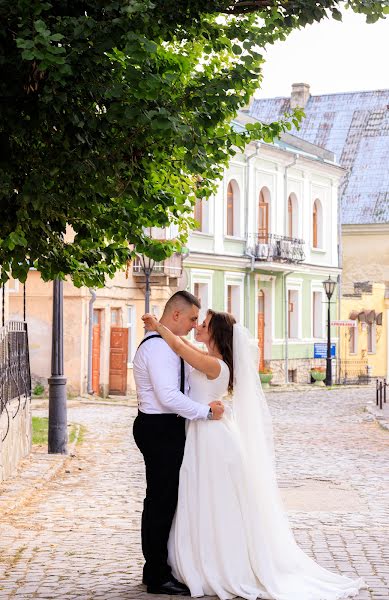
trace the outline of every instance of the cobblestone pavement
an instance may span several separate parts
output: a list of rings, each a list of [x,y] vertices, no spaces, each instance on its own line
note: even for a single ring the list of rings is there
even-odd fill
[[[125,406],[99,406],[71,403],[68,420],[84,425],[87,429],[83,443],[77,446],[74,455],[65,461],[63,469],[39,491],[34,490],[22,506],[0,518],[0,598],[141,600],[160,597],[147,595],[140,581],[142,561],[139,540],[139,531],[144,485],[143,462],[132,440],[131,427],[136,408]],[[388,484],[388,434],[363,410],[371,390],[365,389],[274,393],[267,396],[274,418],[278,476],[297,540],[304,550],[324,566],[342,573],[363,576],[369,587],[358,595],[359,600],[389,599],[389,550],[388,546],[389,508],[385,500]]]

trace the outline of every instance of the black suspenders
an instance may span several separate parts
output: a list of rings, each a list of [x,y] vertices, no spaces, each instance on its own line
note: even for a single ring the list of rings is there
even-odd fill
[[[180,390],[184,395],[185,393],[185,372],[184,361],[181,357],[180,360],[180,366],[181,364],[180,373]],[[139,345],[138,350],[142,344],[149,340],[153,338],[159,338],[163,339],[161,335],[157,334],[156,334],[144,338]]]

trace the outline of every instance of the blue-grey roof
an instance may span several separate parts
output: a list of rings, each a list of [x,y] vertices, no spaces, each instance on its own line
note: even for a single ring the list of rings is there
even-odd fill
[[[304,109],[306,116],[299,130],[292,129],[292,133],[303,139],[334,152],[338,163],[348,170],[341,190],[342,212],[342,223],[348,224],[389,223],[389,90],[377,90],[375,91],[342,93],[314,96],[310,96]],[[255,99],[250,108],[250,116],[265,122],[277,121],[282,114],[290,110],[290,97],[286,98]]]

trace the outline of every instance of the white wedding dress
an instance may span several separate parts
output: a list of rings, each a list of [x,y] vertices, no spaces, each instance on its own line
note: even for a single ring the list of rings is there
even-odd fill
[[[192,421],[188,423],[185,450],[180,476],[178,504],[169,539],[169,560],[175,577],[189,587],[192,597],[217,596],[222,600],[238,597],[249,600],[263,599],[286,600],[335,600],[356,595],[365,582],[327,571],[306,555],[296,544],[282,505],[275,477],[271,444],[272,438],[268,422],[269,416],[254,364],[255,375],[247,370],[252,356],[246,352],[239,360],[246,363],[238,367],[235,337],[247,346],[247,331],[234,325],[234,371],[239,380],[234,382],[234,396],[232,402],[227,396],[229,368],[222,360],[220,376],[213,381],[194,369],[190,377],[190,395],[193,400],[207,404],[213,400],[224,399],[225,413],[221,421]]]

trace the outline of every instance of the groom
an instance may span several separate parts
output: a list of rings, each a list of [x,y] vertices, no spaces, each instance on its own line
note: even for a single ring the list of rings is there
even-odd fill
[[[185,419],[221,419],[224,410],[221,401],[210,402],[209,406],[194,402],[187,395],[188,390],[187,371],[181,358],[174,353],[161,337],[153,332],[148,332],[140,345],[134,359],[134,375],[137,391],[139,411],[134,423],[133,433],[136,444],[142,453],[145,462],[147,487],[142,518],[142,549],[145,560],[143,571],[143,581],[147,586],[148,593],[156,594],[189,595],[189,589],[174,578],[167,562],[167,546],[169,534],[177,503],[179,479],[179,473],[184,453],[185,439]],[[185,336],[192,329],[196,327],[200,305],[198,299],[187,291],[179,291],[168,300],[160,321],[176,335]]]

